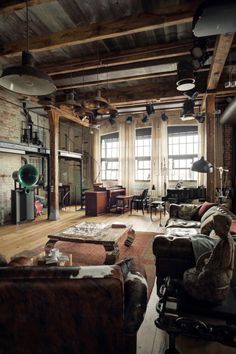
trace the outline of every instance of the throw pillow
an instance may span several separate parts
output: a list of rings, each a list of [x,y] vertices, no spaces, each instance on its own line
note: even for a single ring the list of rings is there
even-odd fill
[[[215,213],[211,215],[206,219],[205,219],[201,225],[200,233],[202,234],[209,235],[213,228],[213,215],[215,215]]]
[[[215,203],[204,202],[200,208],[198,212],[199,216],[200,219],[206,211],[213,206],[218,205]]]
[[[211,215],[215,213],[220,212],[218,209],[218,206],[214,205],[216,206],[213,206],[206,211],[201,218],[201,223],[202,223]]]
[[[178,216],[180,219],[191,220],[192,220],[198,208],[198,206],[193,204],[183,204],[179,206]]]
[[[236,234],[236,219],[233,219],[232,222],[230,229],[230,233],[232,234]]]
[[[217,303],[224,301],[229,292],[231,279],[233,275],[234,259],[234,248],[235,248],[233,239],[229,232],[232,220],[230,216],[223,214],[215,214],[212,216],[216,233],[220,236],[220,239],[214,247],[210,255],[204,253],[197,261],[196,267],[185,271],[183,278],[183,283],[186,290],[191,296],[199,300],[206,300],[210,302]]]

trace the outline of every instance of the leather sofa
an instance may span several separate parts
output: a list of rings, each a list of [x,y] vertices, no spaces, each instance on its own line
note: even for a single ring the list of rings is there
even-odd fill
[[[193,291],[189,292],[189,285],[186,281],[186,276],[194,271],[193,267],[197,268],[206,253],[199,257],[197,264],[193,246],[195,238],[207,238],[212,231],[213,226],[212,219],[216,219],[216,214],[229,214],[233,220],[231,227],[230,232],[235,234],[235,215],[220,205],[218,206],[209,206],[209,209],[204,211],[203,215],[199,217],[199,209],[196,208],[195,212],[191,211],[191,207],[179,206],[174,205],[170,207],[170,219],[167,221],[166,230],[170,229],[166,234],[156,236],[153,243],[153,250],[156,260],[157,290],[159,296],[157,302],[157,309],[158,315],[155,321],[156,326],[169,334],[169,348],[164,352],[168,354],[172,353],[176,354],[180,353],[175,344],[176,336],[181,335],[209,341],[216,341],[231,347],[236,347],[236,324],[235,320],[236,312],[236,265],[234,262],[234,271],[232,280],[226,296],[221,303],[215,303],[215,296],[218,290],[214,294],[209,292],[211,298],[203,299],[207,290],[206,286],[198,289],[193,296]],[[194,229],[194,224],[197,232],[188,233],[188,227]],[[224,231],[226,222],[220,224],[220,229]],[[211,273],[211,277],[207,283],[210,289],[211,282],[213,278]],[[185,219],[181,216],[188,210],[189,213]],[[198,232],[203,232],[207,233],[199,236]],[[196,283],[192,282],[194,289]],[[173,229],[173,236],[170,234]],[[183,224],[183,229],[179,226]],[[215,251],[219,243],[216,244]],[[226,266],[222,271],[226,271]],[[236,246],[236,238],[234,241]],[[214,252],[212,251],[211,258]]]
[[[4,266],[0,266],[0,354],[63,354],[67,353],[74,354],[114,354],[127,353],[132,354],[136,353],[136,337],[137,331],[143,320],[147,302],[147,284],[145,278],[131,262],[124,261],[117,265],[105,266],[71,267]]]
[[[154,238],[153,247],[153,252],[155,256],[156,262],[157,288],[158,292],[163,280],[166,276],[170,276],[171,278],[182,279],[184,271],[197,265],[193,250],[192,241],[197,235],[201,234],[209,236],[212,230],[212,225],[213,215],[216,213],[227,213],[234,219],[232,224],[235,228],[236,216],[223,206],[205,202],[200,207],[192,204],[183,204],[179,205],[175,204],[171,204],[169,210],[169,218],[167,221],[165,228],[164,235],[159,235]],[[234,271],[232,282],[233,286],[236,286],[236,271]],[[232,233],[236,233],[235,232],[232,227]],[[233,236],[235,239],[236,244],[236,236]]]

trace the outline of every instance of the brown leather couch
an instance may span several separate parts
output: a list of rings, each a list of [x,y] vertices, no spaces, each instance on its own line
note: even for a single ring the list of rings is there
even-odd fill
[[[160,287],[163,283],[163,279],[167,276],[173,278],[182,279],[184,271],[195,266],[196,262],[194,255],[191,239],[201,233],[205,234],[205,232],[211,233],[211,219],[214,213],[228,212],[231,217],[235,218],[235,215],[228,211],[223,207],[214,205],[205,212],[200,219],[196,214],[198,210],[190,212],[194,215],[185,219],[182,217],[183,213],[184,207],[190,206],[187,204],[179,205],[171,203],[169,211],[169,218],[166,225],[165,234],[156,236],[153,243],[153,252],[155,256],[156,262],[157,288],[158,292]],[[233,273],[232,286],[236,287],[236,271]],[[182,207],[182,215],[178,212]],[[236,256],[235,258],[235,270],[236,270]],[[235,245],[236,243],[236,236],[232,236],[235,238]]]
[[[0,267],[0,354],[107,354],[136,353],[136,337],[137,331],[143,320],[147,302],[147,294],[146,279],[133,267],[131,271],[126,263],[121,265],[78,267],[44,267],[26,266],[14,267],[10,266]]]

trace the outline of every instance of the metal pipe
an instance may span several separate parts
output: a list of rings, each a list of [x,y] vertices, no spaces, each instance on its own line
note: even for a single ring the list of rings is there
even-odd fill
[[[220,123],[223,124],[227,124],[231,123],[232,124],[236,123],[236,97],[235,97],[232,102],[228,105],[221,117],[220,119]]]

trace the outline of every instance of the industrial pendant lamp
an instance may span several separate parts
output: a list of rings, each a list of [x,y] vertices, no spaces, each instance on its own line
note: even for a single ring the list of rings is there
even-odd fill
[[[213,166],[209,161],[205,160],[203,156],[202,155],[201,159],[194,162],[191,168],[191,170],[196,172],[203,173],[209,173],[213,172]]]
[[[96,96],[90,99],[84,101],[83,104],[85,108],[90,109],[98,109],[100,108],[108,105],[108,101],[103,97],[101,95],[101,90],[97,90],[96,95]]]
[[[28,8],[28,1],[26,1],[26,14],[27,36],[27,51],[22,51],[22,64],[18,66],[9,67],[3,70],[2,74],[0,78],[0,86],[1,86],[9,90],[20,94],[32,96],[37,96],[48,95],[52,93],[57,89],[51,78],[45,73],[35,67],[34,66],[34,60],[32,56],[29,51],[29,31]]]

